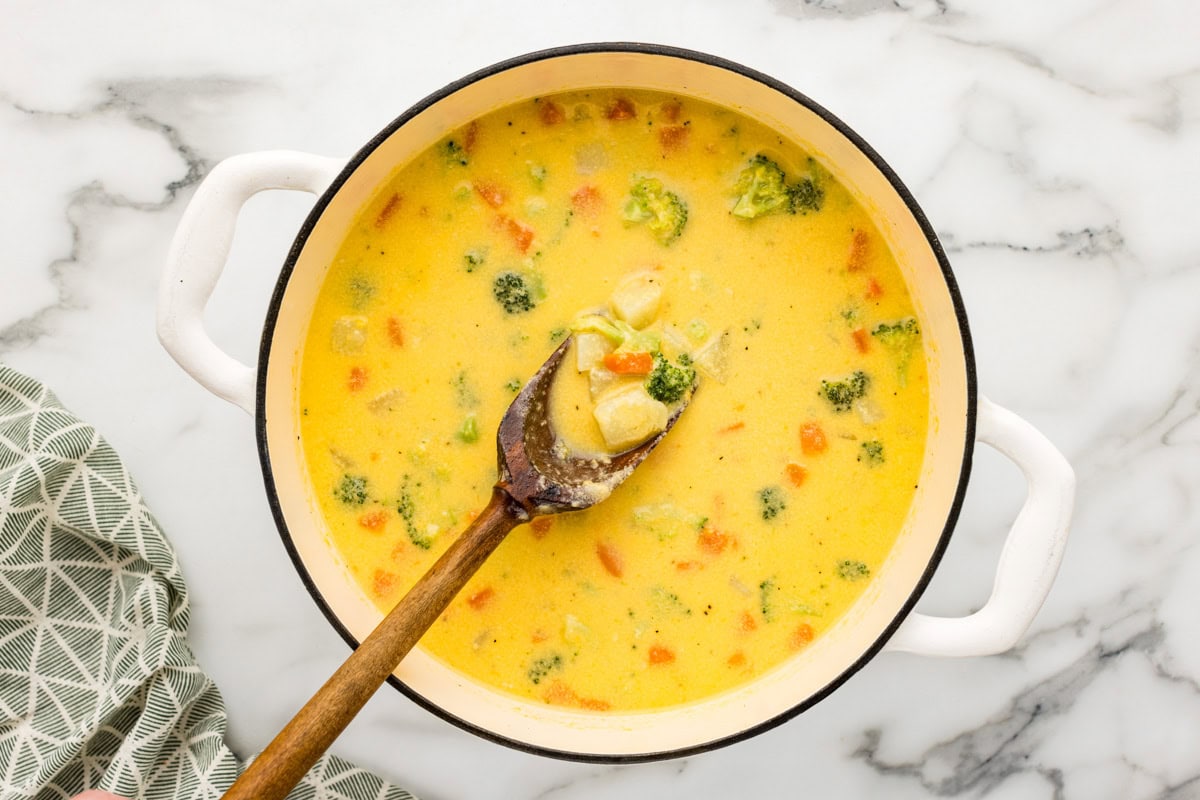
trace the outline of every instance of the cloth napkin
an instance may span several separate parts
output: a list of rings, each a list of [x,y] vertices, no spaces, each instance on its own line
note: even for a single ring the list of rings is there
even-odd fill
[[[66,798],[91,787],[131,798],[182,800],[220,797],[243,767],[224,742],[227,717],[218,689],[198,665],[188,644],[189,598],[175,554],[115,451],[93,428],[62,407],[50,391],[36,381],[0,364],[0,798]],[[343,800],[410,800],[413,795],[333,756],[324,756],[289,797]]]

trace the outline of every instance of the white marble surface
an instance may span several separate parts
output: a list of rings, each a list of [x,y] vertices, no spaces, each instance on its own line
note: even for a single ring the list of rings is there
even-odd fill
[[[654,41],[705,50],[775,75],[821,102],[864,135],[913,189],[948,249],[973,326],[982,391],[1036,423],[1065,451],[1080,476],[1076,523],[1058,583],[1024,643],[1008,656],[947,661],[886,653],[810,712],[748,742],[686,760],[620,767],[557,763],[489,744],[434,718],[391,689],[380,691],[335,747],[337,753],[386,775],[423,798],[766,797],[1200,798],[1200,236],[1200,6],[1190,0],[970,3],[959,0],[643,0],[612,3],[471,2],[326,4],[308,0],[286,3],[34,2],[6,1],[0,38],[0,359],[45,381],[116,444],[177,548],[194,595],[194,647],[230,705],[232,745],[243,755],[258,749],[348,652],[304,591],[282,548],[266,505],[248,416],[201,391],[160,349],[153,331],[156,287],[169,239],[195,183],[223,156],[271,147],[347,155],[414,101],[469,71],[532,49],[584,41]],[[218,343],[251,361],[274,274],[311,200],[276,192],[251,201],[207,319]],[[919,608],[935,613],[966,614],[986,598],[1001,539],[1024,494],[1017,470],[984,449],[951,550]]]

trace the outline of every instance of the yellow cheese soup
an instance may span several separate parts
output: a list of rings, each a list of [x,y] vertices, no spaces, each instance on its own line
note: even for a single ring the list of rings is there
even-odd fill
[[[454,132],[398,169],[360,213],[327,272],[303,346],[298,409],[308,473],[332,543],[366,595],[387,611],[484,506],[496,479],[495,430],[514,395],[564,337],[602,346],[597,368],[580,370],[572,356],[562,368],[565,398],[594,399],[610,372],[632,390],[653,397],[672,381],[645,370],[661,362],[695,372],[698,389],[678,423],[644,464],[607,499],[589,510],[544,518],[516,528],[425,636],[420,646],[475,681],[532,701],[594,711],[651,709],[691,702],[745,683],[805,648],[837,622],[881,568],[904,523],[921,469],[928,418],[926,359],[918,320],[893,255],[864,207],[810,154],[765,126],[725,108],[654,92],[605,90],[550,96],[499,109]],[[573,421],[572,439],[601,442],[588,406]],[[620,437],[629,415],[617,408],[606,421]]]

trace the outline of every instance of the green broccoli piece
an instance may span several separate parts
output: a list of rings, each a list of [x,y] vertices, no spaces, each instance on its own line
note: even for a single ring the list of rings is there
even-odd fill
[[[832,406],[835,412],[842,413],[850,411],[854,402],[864,396],[871,380],[863,371],[856,371],[846,378],[834,381],[822,380],[819,394],[825,398]]]
[[[493,283],[493,296],[502,307],[506,313],[514,315],[532,310],[536,306],[535,294],[525,277],[517,273],[508,271],[498,274]]]
[[[881,323],[872,330],[871,334],[892,356],[895,361],[900,385],[905,387],[907,380],[907,369],[920,338],[920,331],[916,318],[908,317],[892,323]]]
[[[688,219],[688,208],[685,202],[676,194],[665,189],[658,179],[644,178],[633,185],[622,209],[622,217],[627,223],[634,224],[646,223],[648,229],[661,244],[668,245],[681,235]]]
[[[352,506],[362,506],[366,501],[368,496],[367,489],[368,482],[366,477],[347,474],[342,477],[334,492],[335,497],[343,503]]]
[[[774,615],[774,595],[777,589],[775,581],[771,579],[765,579],[759,585],[760,609],[764,621],[769,622],[773,621]]]
[[[487,257],[487,248],[471,248],[464,255],[464,263],[466,272],[471,273],[483,265]]]
[[[597,333],[604,336],[621,352],[658,352],[661,348],[661,337],[657,332],[646,330],[641,332],[622,320],[615,320],[601,314],[585,314],[575,318],[570,329],[577,333]]]
[[[527,671],[527,677],[530,682],[535,685],[539,684],[550,673],[561,669],[563,665],[563,658],[557,653],[553,653],[549,655],[533,661]]]
[[[504,386],[510,393],[517,393],[521,390],[522,386],[520,379],[514,378],[506,382]]]
[[[429,550],[432,544],[432,539],[420,531],[416,523],[416,504],[410,491],[406,477],[402,486],[396,508],[398,513],[404,521],[407,534],[411,542],[421,549]]]
[[[780,212],[794,213],[793,192],[786,182],[786,175],[777,163],[760,153],[752,158],[748,166],[741,171],[733,190],[739,196],[731,212],[735,216],[746,219],[752,219],[765,214]]]
[[[470,163],[465,148],[454,139],[447,139],[441,146],[441,150],[444,161],[449,166],[466,166]]]
[[[860,446],[860,452],[857,460],[869,466],[876,466],[884,463],[885,459],[882,443],[877,440],[863,441]]]
[[[821,210],[824,199],[824,190],[820,184],[818,167],[810,158],[809,162],[812,174],[804,177],[789,185],[784,171],[776,162],[762,154],[756,154],[739,175],[732,191],[738,196],[731,213],[735,216],[746,219],[751,219],[771,213],[804,213]]]
[[[457,438],[463,442],[469,444],[478,441],[480,433],[477,421],[474,414],[470,414],[464,420],[456,434]]]
[[[842,560],[837,563],[836,570],[838,577],[844,580],[853,581],[859,580],[870,576],[870,570],[864,562],[856,560]]]
[[[763,520],[768,521],[775,519],[787,506],[786,497],[782,489],[777,486],[769,486],[760,490],[757,494],[760,505],[760,513]]]
[[[691,360],[685,354],[679,357],[677,364],[673,364],[660,353],[654,353],[654,365],[644,382],[646,392],[654,399],[667,404],[678,402],[693,386],[696,376],[696,371],[691,365]]]

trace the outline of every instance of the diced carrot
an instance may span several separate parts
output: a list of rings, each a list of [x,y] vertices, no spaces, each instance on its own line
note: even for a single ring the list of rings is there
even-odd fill
[[[746,655],[741,651],[735,651],[727,660],[727,664],[732,667],[739,667],[745,665],[746,661]]]
[[[399,209],[402,203],[400,195],[394,193],[388,200],[376,218],[374,224],[377,229],[381,229],[385,227],[389,221]]]
[[[608,119],[616,121],[628,120],[636,117],[636,110],[632,102],[625,98],[617,98],[606,109],[605,114]]]
[[[858,352],[864,354],[868,352],[869,348],[869,337],[865,328],[860,327],[855,329],[852,333],[852,338]]]
[[[613,545],[606,542],[599,542],[596,547],[597,556],[608,573],[614,577],[620,578],[623,574],[623,560],[620,554]]]
[[[883,289],[876,279],[872,277],[868,280],[867,287],[864,294],[867,299],[876,299],[882,296],[883,292]]]
[[[381,454],[378,452],[371,452],[369,455],[369,460],[373,462],[377,462],[381,458]]]
[[[468,604],[474,609],[478,611],[484,609],[491,601],[495,595],[495,590],[491,587],[487,587],[472,595],[468,600]]]
[[[373,575],[372,582],[372,588],[375,595],[381,598],[387,597],[394,589],[398,580],[398,576],[394,573],[380,569],[376,569]]]
[[[801,649],[809,644],[813,640],[815,633],[811,625],[802,622],[791,634],[788,641],[789,646],[794,649]]]
[[[388,338],[392,345],[399,347],[403,346],[405,342],[404,331],[402,323],[397,317],[389,317],[387,321],[387,332]]]
[[[718,430],[718,434],[725,434],[734,432],[745,429],[745,421],[739,421]]]
[[[469,154],[472,152],[477,141],[479,126],[478,120],[472,120],[467,126],[464,132],[463,139],[463,149]]]
[[[788,463],[785,468],[786,475],[789,482],[794,486],[798,488],[802,486],[807,476],[807,471],[805,467],[795,463]]]
[[[530,522],[531,533],[535,539],[540,539],[546,536],[555,523],[553,517],[544,516],[536,518]]]
[[[535,644],[549,640],[549,634],[542,629],[535,629],[531,635],[531,642]]]
[[[825,451],[828,447],[828,443],[825,435],[821,427],[815,422],[810,422],[802,425],[800,430],[801,450],[806,455],[816,455]]]
[[[673,562],[677,571],[684,572],[688,572],[698,570],[703,568],[703,564],[701,562],[693,560],[688,560],[686,561],[675,561]]]
[[[498,225],[509,235],[518,251],[523,254],[527,252],[534,238],[534,232],[530,227],[516,220],[500,214],[498,218]]]
[[[407,550],[407,546],[403,539],[397,539],[394,544],[390,552],[390,557],[392,561],[397,562],[401,561]]]
[[[616,374],[625,375],[645,375],[650,373],[653,368],[653,356],[648,352],[614,352],[605,355],[603,361],[605,368]]]
[[[698,534],[698,545],[703,551],[712,555],[718,555],[722,553],[730,543],[730,536],[715,529],[706,527]]]
[[[648,662],[652,665],[659,665],[673,663],[676,659],[675,653],[667,647],[659,645],[652,645],[649,650],[648,655]]]
[[[586,710],[599,711],[608,711],[612,708],[611,703],[603,700],[592,698],[579,698],[579,703],[582,708]]]
[[[473,185],[476,192],[487,204],[493,208],[497,208],[505,203],[507,196],[503,189],[493,183],[484,181],[475,181]]]
[[[851,272],[860,271],[865,267],[870,248],[870,239],[868,233],[862,229],[854,232],[846,263],[847,270]]]
[[[747,611],[743,611],[739,618],[739,630],[743,632],[750,632],[756,630],[758,626],[756,621],[751,613]]]
[[[587,710],[600,711],[606,711],[611,709],[611,704],[604,700],[582,697],[570,687],[561,680],[554,680],[543,694],[543,699],[547,704],[567,706],[576,706]]]
[[[381,509],[376,509],[359,516],[358,523],[360,526],[373,532],[377,532],[385,526],[388,518],[387,512]]]
[[[597,216],[603,205],[603,199],[598,188],[590,184],[581,187],[571,194],[572,207],[583,216],[592,217]]]
[[[565,118],[565,113],[561,105],[549,100],[539,100],[539,116],[542,123],[546,125],[555,125],[562,122]]]
[[[679,118],[682,106],[681,102],[677,100],[670,100],[663,103],[660,108],[663,116],[668,122],[676,122]]]
[[[659,128],[658,134],[660,145],[664,155],[670,154],[678,151],[683,148],[686,143],[689,132],[689,128],[682,125],[671,125]]]
[[[347,386],[350,391],[355,392],[359,391],[366,385],[368,376],[367,370],[363,367],[355,366],[350,371],[349,377],[347,382]]]

